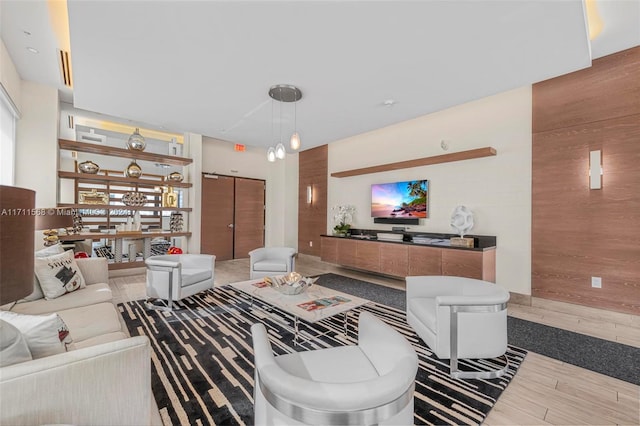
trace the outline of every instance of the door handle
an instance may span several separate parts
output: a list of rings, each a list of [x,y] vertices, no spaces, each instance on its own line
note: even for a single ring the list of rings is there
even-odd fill
[[[227,226],[227,227],[232,229],[233,227],[234,229],[234,224],[230,224],[228,225]]]

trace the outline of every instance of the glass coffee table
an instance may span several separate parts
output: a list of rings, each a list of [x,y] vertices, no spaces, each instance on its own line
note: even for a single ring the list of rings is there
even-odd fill
[[[248,295],[252,305],[254,298],[274,307],[292,316],[293,321],[294,345],[300,345],[314,338],[326,335],[329,331],[303,340],[300,335],[300,319],[312,325],[341,315],[343,323],[343,332],[346,337],[348,330],[348,313],[355,308],[362,306],[372,301],[317,285],[313,285],[305,291],[297,295],[286,295],[265,284],[263,278],[239,282],[228,284],[228,285]]]

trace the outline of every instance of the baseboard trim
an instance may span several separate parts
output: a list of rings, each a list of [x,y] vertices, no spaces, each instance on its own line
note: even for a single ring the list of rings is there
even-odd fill
[[[512,303],[527,306],[532,306],[532,296],[513,292],[510,292],[510,298],[509,303]]]

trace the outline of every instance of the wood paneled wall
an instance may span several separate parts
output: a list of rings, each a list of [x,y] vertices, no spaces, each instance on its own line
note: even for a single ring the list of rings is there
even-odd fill
[[[325,145],[299,152],[299,185],[298,208],[298,253],[320,256],[321,244],[320,235],[326,233],[327,219],[328,150],[328,146]],[[307,185],[312,186],[313,200],[311,204],[307,203]]]
[[[640,315],[640,46],[593,61],[590,68],[533,85],[532,214],[532,296]],[[589,154],[590,150],[601,150],[603,167],[602,190],[589,190]],[[591,288],[591,277],[602,277],[602,288]]]

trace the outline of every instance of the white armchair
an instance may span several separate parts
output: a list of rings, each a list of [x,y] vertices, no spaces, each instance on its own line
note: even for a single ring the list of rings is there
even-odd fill
[[[507,305],[510,295],[506,290],[493,283],[469,278],[446,276],[414,276],[406,278],[407,316],[408,322],[439,359],[450,359],[450,375],[455,378],[493,378],[502,376],[508,368],[508,363],[502,368],[491,371],[458,371],[458,359],[479,359],[500,357],[505,354],[507,347]]]
[[[164,255],[152,256],[144,260],[147,266],[146,285],[147,297],[167,300],[168,311],[172,309],[174,300],[180,300],[202,291],[213,288],[214,284],[214,276],[215,256],[203,254],[181,254],[177,255]]]
[[[260,322],[251,327],[255,359],[254,420],[255,425],[297,425],[304,424],[341,425],[366,424],[395,425],[412,425],[414,418],[414,392],[418,361],[415,351],[403,336],[371,314],[362,312],[359,321],[359,342],[357,346],[346,346],[274,356],[265,327]]]
[[[252,279],[275,275],[282,275],[291,272],[295,270],[295,256],[297,253],[295,249],[287,247],[264,247],[255,249],[249,252],[250,258],[250,278]]]

